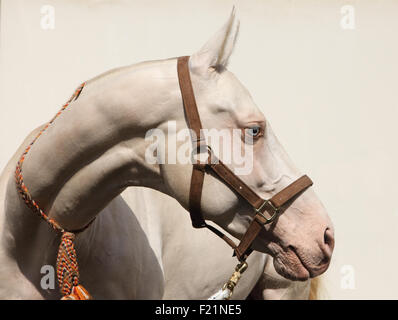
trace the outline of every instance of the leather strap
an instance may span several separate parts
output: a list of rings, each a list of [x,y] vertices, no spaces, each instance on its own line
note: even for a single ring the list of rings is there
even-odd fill
[[[193,131],[194,137],[192,137],[194,151],[200,152],[201,132],[202,127],[191,82],[188,61],[189,63],[189,56],[179,57],[177,63],[177,67],[179,83],[182,96],[183,104],[188,126]],[[189,210],[193,227],[198,228],[207,227],[201,213],[201,199],[204,176],[204,172],[201,167],[193,166],[193,169],[191,179],[189,199]]]
[[[206,146],[209,152],[209,158],[207,163],[203,164],[198,161],[193,164],[193,169],[191,177],[189,200],[189,210],[193,227],[198,228],[206,227],[225,241],[233,248],[237,258],[241,261],[245,260],[252,251],[251,245],[260,232],[263,228],[265,224],[272,223],[276,218],[281,208],[289,202],[294,200],[301,193],[313,184],[310,178],[305,175],[295,181],[276,194],[269,200],[262,199],[245,183],[237,176],[220,160],[216,158],[209,147],[205,145],[205,141],[201,134],[202,127],[191,82],[189,68],[189,56],[178,57],[177,64],[177,71],[184,109],[188,127],[192,130],[195,135],[192,139],[194,151],[199,152],[201,147]],[[240,242],[238,246],[228,237],[223,233],[212,226],[208,225],[203,218],[201,211],[201,201],[204,177],[206,170],[210,170],[221,180],[250,204],[256,213],[249,227]]]
[[[198,228],[206,227],[207,226],[205,222],[201,213],[201,198],[203,186],[205,172],[193,166],[190,189],[189,200],[189,210],[193,227]]]
[[[187,122],[190,129],[193,130],[196,136],[193,142],[198,143],[201,139],[201,132],[202,126],[196,103],[189,70],[189,56],[186,56],[178,58],[177,65],[178,76],[181,93]]]
[[[251,252],[250,246],[261,231],[266,223],[271,223],[276,218],[283,206],[294,201],[299,195],[313,184],[312,180],[306,175],[304,175],[292,183],[276,194],[268,201],[264,200],[265,206],[262,208],[256,207],[256,212],[255,216],[241,240],[237,248],[234,249],[235,254],[239,260],[245,260]],[[264,213],[269,210],[273,210],[274,212],[275,218],[264,217]]]
[[[293,201],[296,197],[313,184],[312,180],[306,175],[302,176],[273,196],[271,199],[267,200],[261,198],[245,183],[237,176],[220,160],[216,160],[212,159],[210,166],[211,170],[232,189],[248,202],[254,209],[256,213],[252,221],[238,246],[233,250],[239,260],[245,260],[251,251],[249,251],[251,244],[263,228],[265,224],[272,222],[283,206]],[[271,215],[268,213],[270,212],[274,213]]]
[[[261,211],[262,214],[267,213],[267,209],[270,210],[279,209],[293,198],[313,184],[312,180],[306,175],[303,176],[296,180],[292,183],[276,194],[270,199],[268,201],[260,197],[244,182],[237,176],[220,160],[209,165],[212,171],[222,180],[248,202],[253,208]],[[266,218],[270,220],[271,216]]]

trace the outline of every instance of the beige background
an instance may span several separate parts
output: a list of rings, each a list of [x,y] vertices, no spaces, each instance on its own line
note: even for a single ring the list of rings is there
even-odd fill
[[[283,145],[299,167],[313,178],[317,192],[328,209],[336,228],[336,247],[332,265],[324,277],[329,299],[398,298],[398,257],[396,247],[398,230],[397,175],[398,63],[398,1],[292,1],[247,1],[155,1],[1,0],[0,131],[0,169],[4,166],[26,135],[35,127],[50,119],[80,83],[108,69],[145,60],[190,54],[200,47],[226,20],[234,3],[237,7],[241,22],[241,32],[230,68],[247,87],[272,124]],[[55,7],[55,29],[46,30],[41,29],[41,7],[47,3]],[[340,25],[342,5],[352,5],[355,10],[355,30],[343,30]]]

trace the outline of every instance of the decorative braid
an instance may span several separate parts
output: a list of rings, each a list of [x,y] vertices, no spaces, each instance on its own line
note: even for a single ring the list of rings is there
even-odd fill
[[[29,208],[47,222],[53,229],[62,233],[65,231],[57,222],[47,216],[37,203],[31,196],[24,182],[22,171],[22,166],[26,156],[32,146],[43,133],[66,108],[67,108],[71,101],[79,96],[85,84],[85,82],[78,87],[74,93],[70,98],[63,106],[59,112],[41,129],[34,139],[25,150],[17,164],[15,174],[15,178],[18,191],[24,201]]]
[[[26,156],[32,146],[43,133],[68,106],[73,100],[78,98],[85,84],[85,82],[78,87],[74,93],[57,114],[44,126],[25,150],[17,164],[15,172],[15,178],[17,190],[27,206],[29,208],[49,224],[53,229],[62,234],[61,243],[59,247],[56,265],[57,269],[57,276],[61,294],[65,295],[62,299],[80,300],[91,298],[87,291],[79,284],[79,276],[76,252],[74,248],[74,244],[75,234],[71,232],[68,232],[63,228],[54,220],[48,217],[48,215],[43,211],[32,197],[24,182],[22,171],[22,166]],[[92,223],[90,222],[87,226],[75,232],[79,232],[82,231]]]

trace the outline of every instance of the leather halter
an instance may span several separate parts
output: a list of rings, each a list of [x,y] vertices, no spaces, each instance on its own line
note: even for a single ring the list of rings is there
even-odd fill
[[[202,126],[196,103],[189,70],[189,56],[178,57],[177,64],[177,69],[180,88],[186,117],[188,126],[195,134],[197,139],[193,141],[194,145],[194,152],[200,152],[205,146],[209,155],[207,163],[200,163],[198,159],[193,165],[193,169],[191,179],[189,199],[189,210],[192,222],[193,228],[201,228],[206,227],[227,242],[233,249],[239,261],[244,261],[252,251],[251,245],[265,225],[273,222],[278,215],[282,207],[292,201],[314,183],[305,175],[301,177],[267,200],[261,198],[246,184],[213,154],[210,147],[206,145],[201,133]],[[255,215],[246,232],[237,246],[232,240],[220,231],[206,223],[201,212],[201,199],[204,177],[207,172],[212,172],[222,181],[245,200],[254,209]]]

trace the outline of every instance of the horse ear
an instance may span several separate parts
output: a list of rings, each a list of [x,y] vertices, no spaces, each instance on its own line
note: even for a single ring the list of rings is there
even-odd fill
[[[239,28],[239,21],[236,17],[235,7],[233,7],[230,17],[224,26],[211,38],[208,41],[201,49],[190,57],[190,68],[194,71],[201,73],[207,72],[209,68],[213,68],[216,70],[221,70],[227,66],[230,55],[231,55],[237,39]]]

